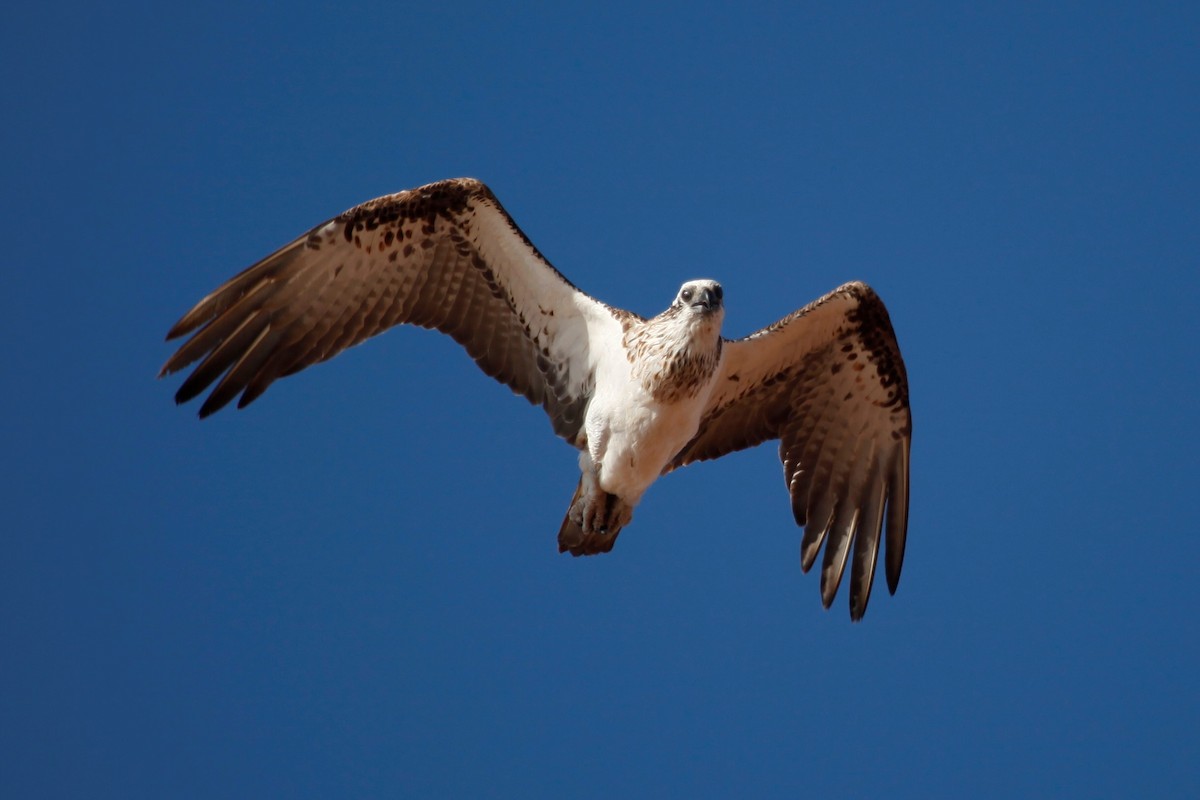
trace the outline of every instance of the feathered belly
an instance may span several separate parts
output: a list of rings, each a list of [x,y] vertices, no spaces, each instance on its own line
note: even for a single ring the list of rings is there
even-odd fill
[[[632,402],[615,404],[608,413],[594,402],[587,422],[589,450],[593,463],[599,465],[599,482],[602,489],[621,498],[632,505],[636,504],[646,490],[661,474],[664,467],[697,432],[703,400],[697,397],[667,405],[658,403],[643,394]]]

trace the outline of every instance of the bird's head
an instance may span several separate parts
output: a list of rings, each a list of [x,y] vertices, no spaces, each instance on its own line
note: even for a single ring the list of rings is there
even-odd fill
[[[673,303],[672,307],[688,313],[697,314],[705,318],[715,317],[718,322],[723,318],[724,311],[723,298],[723,289],[719,283],[710,279],[698,279],[686,282],[682,285]]]
[[[661,316],[668,324],[668,330],[673,329],[687,342],[686,349],[698,348],[707,349],[717,345],[724,316],[723,290],[720,284],[711,279],[698,279],[685,282],[680,288],[673,303]]]
[[[669,307],[657,316],[632,329],[631,341],[659,353],[686,353],[719,352],[721,328],[724,316],[723,291],[718,282],[707,279],[698,279],[684,283]]]

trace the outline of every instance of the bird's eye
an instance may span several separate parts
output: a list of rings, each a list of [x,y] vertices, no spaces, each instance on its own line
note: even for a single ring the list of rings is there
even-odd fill
[[[719,301],[723,299],[723,288],[719,285],[713,285],[712,292],[715,298]]]
[[[680,295],[681,299],[686,303],[691,301],[693,296],[693,292],[690,288],[682,291]]]

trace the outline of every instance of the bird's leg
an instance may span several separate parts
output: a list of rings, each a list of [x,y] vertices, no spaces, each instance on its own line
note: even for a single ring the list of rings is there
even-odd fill
[[[591,485],[584,496],[584,507],[582,511],[582,526],[586,534],[605,534],[606,510],[611,496],[600,489],[597,481],[593,477],[590,481]]]
[[[564,526],[560,529],[559,540],[560,550],[570,552],[574,555],[588,555],[606,552],[611,550],[622,527],[631,521],[633,507],[617,496],[604,491],[599,484],[599,465],[593,462],[589,454],[585,451],[580,458],[581,475],[580,484],[569,508]]]
[[[584,529],[584,512],[587,502],[593,491],[594,480],[589,480],[589,474],[586,470],[581,476],[580,482],[566,514],[566,520],[579,528],[582,533]]]
[[[600,508],[606,495],[599,487],[599,463],[594,463],[588,451],[584,451],[580,456],[581,482],[577,500],[573,505],[570,512],[571,519],[579,524],[586,536],[601,529]]]

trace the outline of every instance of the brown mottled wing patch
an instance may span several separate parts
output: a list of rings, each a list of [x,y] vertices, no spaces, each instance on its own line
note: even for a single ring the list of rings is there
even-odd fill
[[[675,458],[668,470],[777,438],[796,523],[804,527],[801,556],[802,569],[808,571],[825,543],[821,577],[822,600],[826,608],[832,603],[848,560],[852,557],[850,606],[852,619],[859,620],[866,611],[882,533],[886,521],[886,573],[889,590],[894,593],[902,568],[908,513],[911,417],[905,368],[886,309],[876,293],[863,283],[849,283],[793,314],[743,340],[725,343],[727,354],[718,383],[695,438]]]
[[[175,395],[182,404],[215,385],[200,409],[202,418],[218,410],[240,394],[239,408],[260,396],[273,381],[331,357],[397,324],[408,323],[442,331],[461,343],[484,371],[548,411],[557,434],[575,442],[592,384],[591,337],[611,335],[620,342],[620,325],[611,310],[577,290],[539,254],[484,184],[468,178],[441,182],[369,201],[321,225],[229,280],[182,317],[166,338],[192,335],[163,366],[160,377],[199,362]]]

